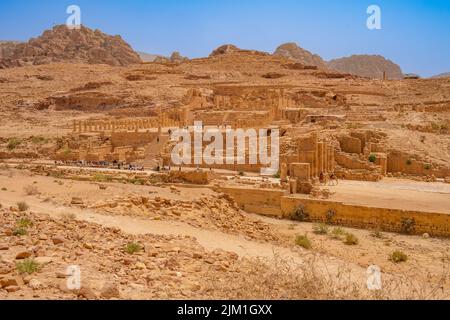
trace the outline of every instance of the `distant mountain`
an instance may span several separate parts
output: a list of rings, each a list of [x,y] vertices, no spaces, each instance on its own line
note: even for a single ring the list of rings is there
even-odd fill
[[[140,57],[140,59],[144,62],[153,62],[158,58],[166,58],[163,56],[154,54],[150,54],[137,51],[139,52],[137,52]]]
[[[326,68],[326,62],[318,55],[312,53],[300,47],[295,43],[285,43],[277,48],[273,55],[278,56],[289,58],[296,62],[301,63],[305,65],[318,66],[316,67]]]
[[[403,74],[400,66],[380,55],[351,55],[353,56],[332,60],[328,63],[328,67],[337,71],[351,74],[363,77],[378,79],[382,79],[385,71],[387,79],[403,79]]]
[[[141,62],[139,55],[119,36],[112,36],[105,34],[98,30],[95,31],[83,26],[79,29],[70,29],[65,25],[59,25],[50,30],[45,31],[39,38],[32,39],[25,43],[20,43],[13,46],[3,45],[7,49],[2,49],[2,58],[0,61],[0,68],[4,68],[29,65],[36,65],[60,62],[67,62],[97,64],[107,64],[115,66],[125,66]]]
[[[446,72],[448,73],[444,73],[437,75],[436,75],[431,78],[449,78],[450,76],[450,72]]]

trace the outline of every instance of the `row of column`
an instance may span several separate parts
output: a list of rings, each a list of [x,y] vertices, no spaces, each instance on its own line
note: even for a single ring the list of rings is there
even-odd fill
[[[162,127],[179,126],[179,122],[171,119],[166,115],[161,116],[163,117],[156,117],[140,119],[134,119],[112,120],[107,121],[101,120],[83,120],[79,121],[75,120],[73,122],[73,132],[83,132],[122,131],[137,131],[141,129],[149,129]]]

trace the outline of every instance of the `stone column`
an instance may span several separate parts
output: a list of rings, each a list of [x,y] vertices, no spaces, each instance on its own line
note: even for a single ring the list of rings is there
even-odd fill
[[[288,177],[288,167],[286,163],[282,163],[280,169],[280,176],[281,182],[287,182],[288,180],[287,175]]]

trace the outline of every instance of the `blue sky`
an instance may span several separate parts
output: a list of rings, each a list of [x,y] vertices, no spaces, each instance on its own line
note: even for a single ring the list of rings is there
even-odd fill
[[[119,34],[138,51],[168,55],[174,50],[190,57],[200,57],[208,55],[214,48],[226,43],[231,43],[243,48],[273,52],[278,45],[285,42],[296,42],[302,47],[320,55],[327,60],[353,54],[380,54],[400,64],[404,72],[411,72],[427,76],[450,71],[450,0],[262,0],[69,0],[0,0],[0,40],[27,40],[38,35],[55,24],[64,24],[67,18],[66,9],[71,3],[80,6],[82,11],[82,24],[92,28],[97,28],[109,34]],[[380,5],[382,16],[382,30],[370,30],[366,29],[367,7],[373,4]]]

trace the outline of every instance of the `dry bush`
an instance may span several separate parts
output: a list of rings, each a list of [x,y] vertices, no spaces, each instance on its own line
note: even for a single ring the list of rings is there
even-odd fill
[[[435,285],[417,281],[415,277],[403,276],[382,275],[382,290],[376,291],[367,290],[365,279],[355,280],[355,274],[349,268],[336,266],[334,271],[330,271],[326,262],[316,255],[308,255],[301,264],[275,257],[274,261],[269,262],[262,259],[242,259],[227,273],[219,273],[211,271],[206,282],[205,293],[205,299],[239,299],[262,300],[371,300],[386,300],[397,299],[412,300],[435,299],[446,299],[450,297],[442,289],[447,278],[448,270],[442,277]],[[444,265],[443,270],[448,269]]]
[[[25,194],[29,196],[36,195],[37,195],[41,192],[39,192],[37,187],[34,185],[27,185],[29,186],[25,186],[24,189],[23,188]]]

